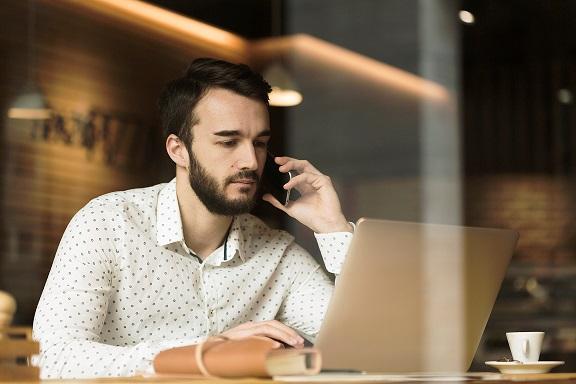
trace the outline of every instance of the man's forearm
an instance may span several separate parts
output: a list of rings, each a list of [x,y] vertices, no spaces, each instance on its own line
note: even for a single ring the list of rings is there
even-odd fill
[[[47,342],[41,343],[41,353],[36,363],[41,367],[41,379],[63,379],[105,377],[121,377],[132,376],[146,372],[151,372],[151,366],[154,356],[162,350],[178,346],[198,343],[198,339],[184,339],[154,342],[144,342],[131,346],[116,346],[85,340],[67,339],[48,346]]]

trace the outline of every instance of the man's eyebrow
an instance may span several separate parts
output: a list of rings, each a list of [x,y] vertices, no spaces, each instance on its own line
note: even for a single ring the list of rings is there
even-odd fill
[[[224,137],[226,137],[241,136],[241,132],[237,130],[224,130],[222,131],[218,131],[213,133],[213,135]],[[264,130],[257,135],[257,137],[266,137],[271,136],[271,130]]]

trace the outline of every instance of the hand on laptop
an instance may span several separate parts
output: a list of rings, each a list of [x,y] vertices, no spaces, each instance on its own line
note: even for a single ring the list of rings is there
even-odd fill
[[[283,343],[296,348],[302,348],[304,345],[304,340],[295,330],[276,320],[269,320],[271,321],[255,322],[247,322],[223,332],[221,335],[231,339],[240,339],[252,336],[260,336],[272,339],[278,342],[278,348],[280,348]]]
[[[353,228],[343,215],[337,194],[329,177],[323,174],[306,160],[300,160],[288,157],[274,157],[275,162],[280,166],[280,172],[296,171],[300,173],[285,184],[284,189],[295,188],[301,195],[297,200],[291,201],[285,206],[269,194],[264,194],[263,199],[308,227],[316,233],[343,232],[353,232]]]

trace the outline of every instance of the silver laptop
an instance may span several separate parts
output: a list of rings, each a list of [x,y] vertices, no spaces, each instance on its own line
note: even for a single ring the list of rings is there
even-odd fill
[[[322,352],[324,370],[355,370],[376,373],[404,373],[433,372],[453,373],[466,372],[470,366],[518,239],[517,232],[506,230],[388,221],[372,219],[359,219],[353,240],[323,323],[315,344]]]

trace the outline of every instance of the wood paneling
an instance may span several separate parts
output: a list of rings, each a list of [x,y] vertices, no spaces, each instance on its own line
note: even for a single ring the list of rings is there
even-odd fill
[[[15,319],[17,324],[31,324],[36,305],[62,233],[73,214],[94,197],[110,191],[150,185],[171,179],[173,172],[166,154],[157,121],[155,104],[162,85],[169,79],[176,77],[195,54],[190,51],[128,29],[87,13],[76,12],[52,1],[35,2],[36,31],[33,41],[35,62],[34,75],[54,110],[68,119],[70,132],[78,133],[72,122],[78,118],[87,119],[91,111],[112,116],[123,122],[116,127],[116,133],[124,135],[116,150],[113,164],[107,161],[103,141],[97,141],[94,147],[88,148],[78,140],[66,145],[55,133],[42,137],[42,125],[0,117],[0,288],[16,295],[19,306]],[[3,117],[10,103],[25,84],[28,65],[26,52],[27,32],[27,1],[5,0],[0,8],[0,108]]]

